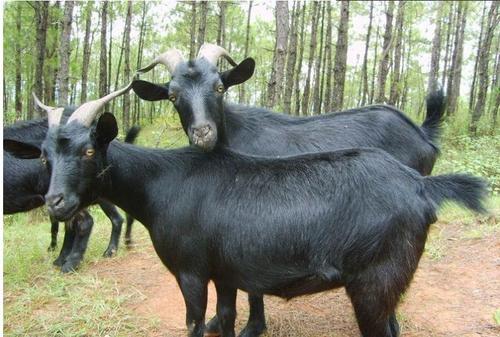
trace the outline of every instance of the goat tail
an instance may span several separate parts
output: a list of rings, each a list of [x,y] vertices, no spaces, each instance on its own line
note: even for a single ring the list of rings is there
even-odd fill
[[[438,206],[447,201],[454,201],[473,211],[480,213],[487,213],[484,204],[487,194],[487,184],[485,180],[471,175],[463,174],[448,174],[444,175],[424,177],[425,188],[427,193],[430,197]]]
[[[445,98],[442,87],[429,94],[426,99],[426,108],[427,110],[426,117],[421,127],[430,140],[433,142],[437,141],[441,133],[443,118],[445,107]]]
[[[134,143],[141,129],[139,126],[132,126],[127,132],[124,142],[132,144]]]

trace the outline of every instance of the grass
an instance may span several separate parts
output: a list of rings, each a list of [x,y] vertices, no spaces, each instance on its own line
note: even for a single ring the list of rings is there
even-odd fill
[[[149,331],[158,331],[158,318],[150,317],[146,318],[136,315],[127,303],[141,295],[132,284],[126,292],[120,291],[115,280],[107,278],[100,278],[95,270],[103,259],[102,254],[107,246],[111,230],[110,222],[97,207],[91,207],[95,223],[85,258],[79,271],[71,275],[62,275],[52,264],[58,253],[47,253],[50,237],[50,223],[44,209],[4,217],[4,336],[144,336]],[[500,139],[496,136],[477,140],[450,138],[442,146],[443,152],[436,166],[436,173],[465,170],[488,177],[494,185],[499,177],[497,157]],[[468,229],[457,239],[474,240],[497,234],[500,228],[495,218],[479,217],[451,205],[440,210],[440,222],[432,228],[425,254],[432,259],[439,259],[446,255],[446,244],[443,240],[442,232],[450,222],[459,222]],[[188,143],[179,125],[177,115],[171,115],[143,129],[138,140],[139,145],[157,147],[177,147]],[[306,319],[314,319],[314,315],[305,317],[287,311],[286,315],[273,316],[270,320],[267,336],[299,336],[305,331]],[[147,231],[137,222],[133,231],[134,240],[140,242],[135,251],[151,245]],[[489,207],[495,215],[500,213],[500,196],[496,195],[489,200]],[[130,254],[121,246],[115,259],[126,261]],[[495,323],[500,325],[500,308],[493,313]],[[320,323],[313,321],[307,323],[308,329],[312,329]],[[407,318],[400,314],[403,325],[408,325]],[[61,232],[58,249],[63,244]],[[479,164],[472,158],[480,158]]]

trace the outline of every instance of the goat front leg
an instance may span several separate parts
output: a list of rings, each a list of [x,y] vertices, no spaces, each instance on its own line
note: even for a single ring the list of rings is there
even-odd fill
[[[56,220],[51,216],[49,216],[51,224],[51,240],[50,244],[48,248],[48,251],[54,251],[57,246],[57,239],[59,228],[59,222]]]
[[[235,337],[235,330],[234,330],[236,314],[236,298],[237,290],[234,288],[224,286],[216,283],[217,299],[217,316],[219,320],[221,335],[223,337]]]
[[[257,295],[249,294],[248,297],[250,312],[248,321],[244,329],[240,332],[239,337],[257,337],[264,333],[266,329],[266,324],[264,310],[264,303],[262,295]]]
[[[99,200],[99,205],[106,215],[110,220],[112,224],[112,230],[110,240],[107,248],[103,254],[104,257],[112,257],[116,252],[118,248],[120,235],[122,229],[122,225],[124,221],[122,216],[119,213],[117,209],[114,205],[107,201]]]
[[[65,229],[63,243],[59,255],[53,263],[56,266],[61,267],[65,262],[67,258],[70,254],[74,243],[76,231],[74,224],[74,218],[65,222]]]
[[[87,211],[83,211],[75,217],[75,223],[73,223],[73,227],[75,232],[75,237],[71,251],[61,268],[62,273],[66,273],[71,272],[77,269],[81,262],[85,253],[90,235],[93,225],[93,219]]]
[[[200,278],[199,276],[188,273],[180,273],[177,278],[178,283],[182,292],[186,307],[186,324],[188,331],[188,337],[203,337],[204,329],[204,322],[207,303],[207,288],[208,280]]]

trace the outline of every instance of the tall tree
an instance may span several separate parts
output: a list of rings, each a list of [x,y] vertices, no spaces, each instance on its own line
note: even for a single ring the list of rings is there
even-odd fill
[[[490,56],[490,51],[492,39],[496,28],[500,21],[498,13],[498,2],[493,1],[490,6],[486,26],[485,25],[484,39],[481,47],[480,56],[478,63],[478,76],[479,86],[478,88],[476,105],[472,114],[471,121],[469,128],[469,132],[475,136],[477,133],[477,125],[485,109],[486,97],[488,89],[488,68]]]
[[[450,90],[448,93],[448,98],[447,111],[448,115],[453,115],[457,108],[460,91],[462,64],[463,54],[464,34],[466,23],[468,3],[464,2],[459,2],[458,5],[457,24],[455,36],[455,40],[452,63],[452,73]]]
[[[298,116],[300,113],[301,102],[300,99],[301,98],[300,91],[300,85],[299,85],[301,77],[304,46],[304,36],[305,20],[306,6],[307,2],[305,0],[302,5],[301,16],[301,21],[300,25],[301,29],[300,36],[300,43],[298,43],[299,53],[297,63],[297,67],[294,86],[295,88],[295,103],[294,114]]]
[[[99,97],[105,96],[107,92],[107,83],[108,79],[107,72],[107,14],[108,6],[109,2],[103,0],[101,8],[101,33],[100,38],[101,36],[100,47],[100,65],[99,70],[100,68],[99,77]],[[106,105],[106,109],[109,107]]]
[[[21,15],[22,13],[21,2],[17,2],[16,25],[16,33],[18,37],[15,41],[15,48],[16,54],[20,56],[15,58],[15,73],[16,71],[15,80],[15,102],[16,120],[22,120],[22,95],[21,91],[22,81],[21,54],[21,45],[20,38],[22,33],[21,31],[22,19]],[[5,91],[5,77],[4,79],[4,93]],[[4,109],[7,110],[6,104],[4,104]]]
[[[441,47],[441,23],[443,15],[443,9],[446,2],[441,2],[436,4],[436,9],[435,24],[434,35],[432,44],[431,57],[431,62],[429,75],[428,86],[428,94],[436,90],[438,82],[439,68],[440,55]]]
[[[207,20],[208,12],[207,14],[208,8],[208,1],[201,1],[199,5],[200,19],[198,30],[198,37],[197,39],[198,47],[197,49],[199,50],[201,46],[205,41],[206,28]]]
[[[325,43],[326,69],[325,80],[326,82],[324,92],[325,90],[323,112],[327,112],[331,111],[331,91],[332,93],[331,85],[332,79],[330,75],[332,72],[332,6],[330,0],[327,3],[327,18],[326,39]]]
[[[376,68],[378,60],[377,59],[378,55],[379,35],[380,28],[381,27],[377,26],[377,30],[375,36],[375,40],[374,59],[372,69],[371,86],[369,98],[369,103],[372,104],[375,98],[375,88]]]
[[[225,47],[225,43],[226,37],[225,38],[226,22],[226,10],[228,3],[229,2],[223,1],[218,1],[219,10],[219,14],[218,16],[219,22],[217,36],[217,45],[224,47]]]
[[[392,74],[392,79],[389,100],[389,104],[396,106],[399,99],[400,93],[400,86],[401,56],[403,33],[404,11],[405,1],[399,1],[395,25],[396,34],[395,38],[394,59],[394,64]]]
[[[361,97],[360,105],[363,106],[366,104],[368,97],[369,93],[368,80],[368,54],[370,43],[371,34],[373,17],[373,9],[374,7],[373,0],[371,0],[370,5],[369,22],[365,42],[365,48],[362,67],[361,81],[362,91],[359,96]]]
[[[39,2],[34,2],[33,4],[35,11],[36,33],[36,60],[35,75],[33,87],[33,90],[39,99],[43,100],[43,71],[45,59],[46,39],[47,35],[48,19],[48,9],[49,3],[44,1]],[[33,119],[33,114],[29,108],[27,116],[28,119]],[[43,113],[39,113],[40,117]]]
[[[385,102],[385,86],[387,78],[389,67],[390,53],[392,46],[393,35],[392,28],[393,17],[394,7],[394,1],[390,0],[388,3],[388,7],[386,13],[386,21],[382,53],[378,69],[377,86],[378,91],[377,96],[375,100],[377,103],[381,103]]]
[[[59,99],[59,105],[65,106],[69,104],[68,98],[69,78],[69,65],[71,50],[70,46],[71,38],[71,30],[73,11],[74,5],[74,1],[67,0],[64,4],[64,10],[63,23],[61,31],[60,45],[59,52],[59,57],[60,67],[58,73]]]
[[[495,60],[494,75],[492,83],[491,100],[492,102],[490,110],[491,118],[491,124],[490,131],[493,135],[496,130],[497,124],[498,115],[500,107],[500,38],[497,38],[497,43],[495,55],[496,55]]]
[[[294,87],[294,72],[296,63],[297,51],[298,25],[299,24],[300,4],[298,1],[294,1],[292,12],[292,16],[288,46],[288,56],[286,65],[286,69],[285,86],[283,94],[284,112],[291,114],[291,103],[292,95]]]
[[[245,41],[244,58],[248,57],[249,44],[250,38],[250,24],[251,16],[253,1],[249,1],[247,15],[247,21],[245,33]],[[239,95],[239,103],[242,103],[246,101],[245,83],[243,83],[238,87],[240,88]]]
[[[284,76],[283,76],[286,58],[289,29],[288,14],[288,1],[277,1],[275,8],[276,32],[275,49],[273,59],[273,64],[271,72],[271,76],[267,88],[267,98],[266,107],[274,107],[280,100],[282,89]]]
[[[323,53],[323,44],[324,22],[325,6],[326,2],[323,2],[320,6],[320,15],[321,19],[320,32],[320,41],[318,55],[316,59],[315,66],[315,78],[314,82],[312,104],[313,108],[311,110],[311,114],[321,114],[320,88],[322,79],[321,78],[321,68]]]
[[[127,1],[127,9],[125,23],[123,53],[124,51],[124,78],[129,80],[130,76],[130,35],[131,31],[132,11],[132,1]],[[130,95],[125,94],[127,95],[123,95],[123,129],[128,130],[130,126]]]
[[[190,60],[194,59],[196,51],[196,22],[197,14],[196,16],[197,8],[196,1],[191,1],[191,13],[190,34],[190,51],[189,58]]]
[[[311,32],[309,50],[309,57],[308,64],[306,81],[303,94],[302,107],[302,115],[309,114],[309,101],[311,81],[311,74],[312,68],[315,58],[316,43],[317,29],[318,18],[319,8],[319,3],[315,1],[312,6]]]
[[[107,52],[108,50],[108,68],[107,75],[108,73],[107,88],[107,92],[110,92],[111,81],[112,77],[112,44],[113,40],[112,36],[113,32],[113,21],[114,15],[113,6],[113,2],[110,2],[108,10],[109,32],[108,47]],[[113,110],[110,111],[113,112]]]
[[[349,11],[349,1],[345,0],[341,1],[340,23],[338,27],[336,51],[335,55],[333,79],[332,110],[335,111],[341,110],[343,106],[345,78],[346,74],[346,66],[348,43],[348,33]]]
[[[451,68],[453,48],[453,42],[454,36],[453,31],[456,24],[455,24],[458,11],[455,11],[455,3],[450,1],[449,6],[449,12],[447,24],[445,26],[447,29],[447,34],[445,55],[443,71],[442,78],[443,87],[447,87],[446,91],[447,95],[451,90],[451,81],[452,73]]]
[[[90,60],[91,48],[92,44],[90,42],[91,29],[92,17],[92,12],[94,5],[94,1],[88,1],[85,12],[86,17],[85,22],[85,31],[83,45],[82,73],[81,90],[81,97],[80,99],[82,103],[87,101],[87,95],[88,73]]]
[[[484,1],[483,6],[481,25],[480,32],[478,41],[478,45],[476,55],[474,66],[473,77],[470,91],[469,102],[469,111],[472,112],[473,110],[474,103],[475,99],[476,87],[476,81],[478,68],[478,64],[480,56],[480,52],[482,47],[483,33],[484,27],[486,23],[486,13],[487,3],[485,2]]]

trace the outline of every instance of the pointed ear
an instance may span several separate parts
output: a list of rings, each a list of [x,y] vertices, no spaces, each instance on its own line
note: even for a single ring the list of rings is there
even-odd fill
[[[27,142],[22,142],[15,140],[7,139],[3,139],[3,147],[5,151],[6,151],[15,157],[21,159],[33,159],[41,157],[41,150],[38,145],[31,144]]]
[[[252,58],[247,58],[235,67],[220,74],[223,83],[226,89],[234,85],[240,84],[248,80],[253,75],[255,68],[255,60]]]
[[[165,85],[156,84],[149,82],[141,80],[134,80],[132,84],[132,88],[134,91],[141,99],[149,101],[154,101],[168,99],[168,91],[169,83],[163,84]]]
[[[99,145],[103,146],[108,144],[117,136],[118,132],[118,128],[116,120],[113,114],[105,112],[100,117],[97,123],[95,131],[96,133],[96,138]]]

